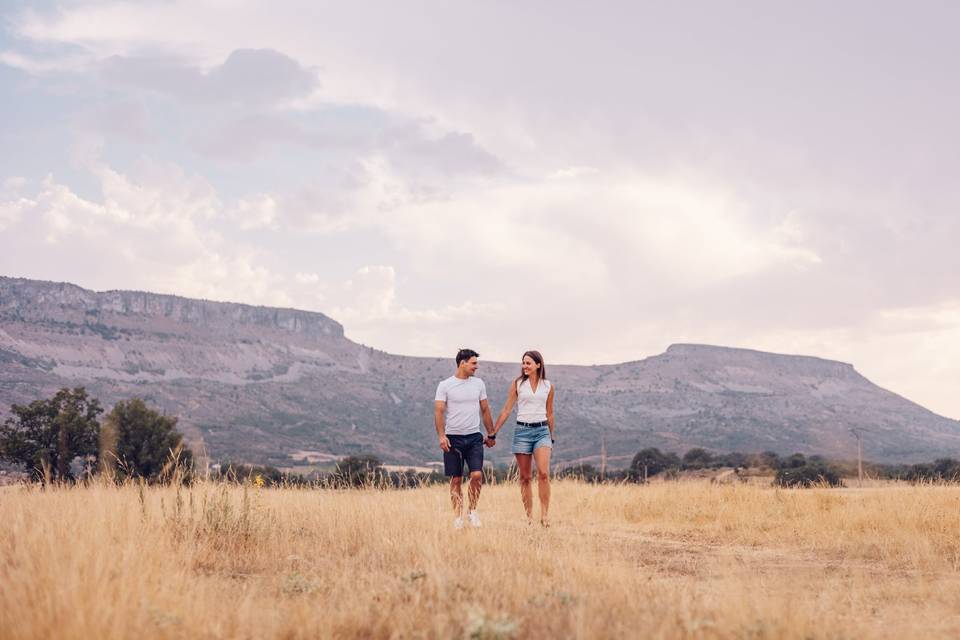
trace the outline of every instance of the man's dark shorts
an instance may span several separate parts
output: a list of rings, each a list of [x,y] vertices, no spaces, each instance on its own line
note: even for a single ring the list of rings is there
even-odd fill
[[[484,452],[484,437],[480,432],[467,435],[447,435],[450,445],[450,451],[443,453],[445,475],[449,477],[463,476],[464,461],[468,466],[470,471],[482,471]]]

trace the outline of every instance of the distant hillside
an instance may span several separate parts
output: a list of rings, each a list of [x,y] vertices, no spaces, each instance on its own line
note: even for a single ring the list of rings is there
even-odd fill
[[[394,356],[345,339],[342,326],[323,314],[126,291],[94,292],[72,285],[0,277],[0,412],[6,412],[12,402],[28,402],[67,385],[84,385],[107,405],[135,394],[175,415],[195,448],[203,448],[213,457],[289,466],[296,460],[321,460],[344,454],[371,453],[397,464],[419,464],[438,459],[432,421],[432,400],[436,383],[453,372],[453,360]],[[681,452],[696,445],[718,450],[798,452],[850,457],[855,451],[849,428],[867,428],[865,456],[876,461],[915,461],[960,454],[960,423],[935,414],[871,383],[847,364],[816,358],[701,345],[672,345],[665,353],[639,361],[607,366],[550,365],[551,378],[557,386],[558,444],[555,457],[561,462],[579,459],[596,462],[603,437],[612,465],[624,465],[640,447],[655,446]],[[482,361],[479,375],[486,381],[496,415],[518,365]],[[488,454],[503,462],[510,458],[508,437]]]

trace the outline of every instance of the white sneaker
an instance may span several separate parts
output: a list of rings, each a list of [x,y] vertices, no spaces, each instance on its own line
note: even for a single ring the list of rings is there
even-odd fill
[[[481,522],[479,517],[476,511],[470,511],[468,514],[468,520],[471,526],[475,528],[481,527]]]
[[[453,525],[454,530],[459,530],[463,528],[464,526],[464,521],[462,517],[458,517],[454,520]]]

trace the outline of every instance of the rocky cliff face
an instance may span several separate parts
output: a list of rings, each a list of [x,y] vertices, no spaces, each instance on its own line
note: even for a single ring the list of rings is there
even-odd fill
[[[217,457],[284,465],[348,454],[374,453],[390,463],[415,464],[438,459],[432,421],[432,401],[436,382],[452,373],[453,360],[394,356],[346,340],[342,326],[322,314],[123,291],[96,293],[72,285],[0,278],[0,409],[50,394],[62,385],[84,385],[106,404],[136,395],[178,417],[193,446]],[[874,460],[909,461],[960,454],[960,423],[936,415],[865,380],[851,365],[822,359],[702,345],[672,345],[665,353],[640,361],[604,366],[550,365],[551,378],[557,387],[558,443],[556,459],[597,461],[602,438],[613,464],[626,464],[636,451],[649,445],[680,451],[696,445],[722,450],[796,452],[850,457],[856,451],[850,428],[867,429],[865,455]],[[478,374],[486,381],[495,416],[518,365],[483,362]],[[510,459],[508,438],[487,454],[497,462]]]
[[[91,326],[103,323],[111,326],[137,328],[146,323],[169,322],[217,331],[231,331],[246,327],[286,330],[296,334],[321,337],[343,337],[343,326],[322,314],[291,309],[283,309],[189,299],[176,296],[130,291],[93,292],[67,283],[51,283],[0,277],[0,319],[38,323],[68,323]]]

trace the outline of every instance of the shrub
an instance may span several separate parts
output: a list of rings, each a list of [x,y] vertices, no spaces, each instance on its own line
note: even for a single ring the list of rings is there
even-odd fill
[[[673,453],[663,453],[657,448],[646,448],[637,453],[634,457],[630,465],[628,472],[628,478],[634,481],[642,481],[644,477],[644,472],[646,469],[646,476],[651,477],[659,474],[669,469],[679,467],[681,462],[677,455]]]
[[[697,447],[689,450],[685,453],[682,459],[684,469],[699,469],[709,467],[712,463],[714,458],[712,454],[705,449]]]
[[[286,476],[278,469],[272,466],[262,466],[227,462],[220,465],[219,471],[215,474],[214,478],[237,482],[243,484],[248,481],[268,486],[275,486],[290,480],[292,476]]]
[[[360,455],[358,456],[347,456],[338,462],[331,479],[338,483],[349,486],[363,486],[383,480],[385,475],[381,462],[375,455]]]
[[[960,461],[950,458],[942,458],[936,460],[932,463],[924,463],[911,465],[907,471],[906,478],[912,482],[955,482],[960,481]]]
[[[778,468],[782,469],[799,468],[808,464],[806,457],[800,453],[796,453],[782,460]]]
[[[586,482],[598,482],[600,479],[600,473],[592,464],[577,464],[562,469],[558,474],[558,478],[568,478],[580,480]]]
[[[776,474],[774,484],[781,487],[793,487],[808,488],[812,486],[824,484],[834,487],[843,486],[842,480],[836,470],[824,464],[805,464],[801,466],[782,467]]]

